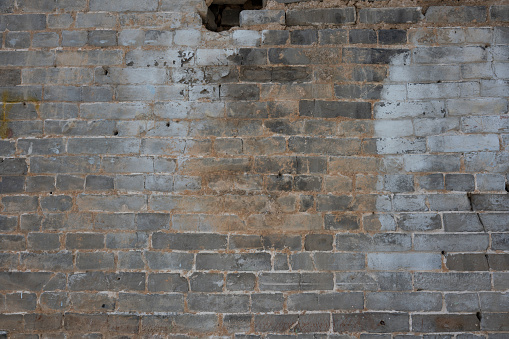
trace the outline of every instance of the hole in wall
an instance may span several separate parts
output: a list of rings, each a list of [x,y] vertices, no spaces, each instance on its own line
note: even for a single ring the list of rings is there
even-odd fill
[[[229,30],[230,28],[240,26],[240,12],[244,10],[258,10],[263,8],[264,0],[214,0],[206,2],[209,3],[206,15],[202,15],[203,24],[208,30],[218,32]]]

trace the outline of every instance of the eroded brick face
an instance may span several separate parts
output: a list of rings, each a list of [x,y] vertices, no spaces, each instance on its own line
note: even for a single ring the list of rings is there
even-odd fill
[[[241,25],[219,33],[205,29],[207,6],[202,0],[0,0],[0,157],[0,338],[281,338],[285,337],[352,339],[509,339],[509,152],[509,5],[501,1],[359,1],[355,2],[282,0],[268,1],[262,10],[245,10],[230,21]]]

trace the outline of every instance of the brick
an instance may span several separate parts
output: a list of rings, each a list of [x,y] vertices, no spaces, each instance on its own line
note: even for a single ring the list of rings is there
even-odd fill
[[[169,292],[187,292],[189,288],[187,280],[179,274],[173,273],[159,273],[157,274],[150,274],[148,278],[148,290],[152,292],[162,292],[160,291]]]
[[[490,16],[491,20],[498,21],[506,22],[509,21],[509,6],[505,5],[501,5],[497,6],[496,5],[490,7]]]
[[[427,253],[368,253],[367,257],[368,261],[368,268],[376,270],[395,270],[399,269],[418,270],[429,270],[440,269],[441,265],[441,258],[439,254]]]
[[[343,62],[349,63],[368,64],[387,64],[391,63],[402,64],[406,64],[409,57],[409,51],[405,49],[391,49],[369,48],[347,47],[349,48],[343,48]]]
[[[239,291],[254,290],[256,282],[256,275],[249,273],[229,273],[226,278],[226,288],[231,291]]]
[[[2,203],[4,207],[3,211],[8,213],[11,212],[32,212],[37,210],[38,202],[38,196],[4,196],[2,199]]]
[[[442,309],[442,295],[439,293],[417,292],[404,293],[384,292],[373,292],[366,295],[366,302],[367,308],[371,310],[392,310],[396,309],[399,311],[438,311]]]
[[[360,119],[371,119],[371,104],[367,102],[352,102],[330,101],[318,101],[301,100],[299,104],[299,111],[301,116],[304,116],[320,118],[329,118],[344,117]]]
[[[189,293],[187,299],[189,309],[193,311],[210,311],[220,313],[230,313],[247,312],[249,309],[249,295],[237,295],[215,294],[217,295],[208,294]]]
[[[421,332],[443,332],[466,331],[478,331],[480,328],[479,320],[475,314],[465,314],[461,315],[455,314],[439,315],[432,314],[428,315],[412,315],[412,323],[417,322],[413,326],[413,330]]]
[[[328,293],[324,294],[308,293],[291,294],[288,298],[288,307],[289,311],[310,311],[333,310],[348,310],[363,309],[363,294],[354,292],[352,293]]]
[[[90,6],[90,10],[93,11],[121,12],[130,11],[155,11],[158,6],[158,2],[155,0],[131,1],[133,0],[125,1],[120,1],[116,0],[105,3],[101,1],[95,0],[91,0]]]
[[[192,268],[193,264],[194,255],[190,253],[176,253],[154,252],[150,251],[145,253],[145,255],[149,268],[157,270],[189,270]]]
[[[475,293],[464,293],[460,294],[447,293],[445,296],[445,302],[447,310],[451,312],[474,312],[479,310],[479,296]]]
[[[176,234],[154,233],[152,237],[152,244],[154,248],[159,249],[193,250],[201,250],[226,249],[226,236],[211,234],[204,235],[184,234]]]
[[[328,330],[330,326],[330,318],[329,314],[313,313],[315,314],[296,315],[298,314],[270,315],[255,315],[254,324],[255,331],[260,332],[285,332],[291,330],[305,333],[318,331],[323,332]]]
[[[244,271],[263,270],[267,270],[271,268],[270,259],[270,255],[264,253],[242,254],[207,254],[198,254],[196,258],[196,267],[200,270],[208,270],[212,269],[217,270],[239,270]]]
[[[0,272],[0,280],[2,284],[4,290],[13,290],[15,291],[21,289],[27,291],[40,291],[48,287],[52,277],[54,273],[48,272]]]
[[[382,233],[380,234],[369,235],[359,234],[346,234],[336,235],[336,249],[344,251],[385,251],[389,250],[394,251],[405,251],[411,249],[411,238],[404,234],[390,233]]]
[[[206,333],[215,331],[219,329],[218,318],[216,314],[180,314],[178,315],[148,315],[142,317],[141,328],[142,332],[155,332],[153,331],[161,332],[186,333],[190,332]]]
[[[326,273],[301,273],[303,274],[295,273],[260,273],[258,284],[261,291],[300,291],[320,289],[321,290],[333,290],[333,278],[332,274]]]
[[[378,35],[379,43],[385,45],[402,44],[406,44],[407,42],[407,32],[406,30],[396,29],[391,29],[383,30],[383,29],[378,31]]]
[[[94,252],[86,253],[82,252],[76,254],[76,267],[81,270],[113,270],[115,266],[114,257],[114,253],[98,252]]]
[[[37,303],[37,296],[32,293],[25,293],[24,295],[20,293],[11,293],[5,295],[5,307],[11,312],[19,312],[34,311],[36,307]]]
[[[472,202],[472,207],[475,211],[479,210],[496,211],[505,211],[509,210],[509,200],[507,195],[501,194],[475,194],[471,196]]]
[[[442,221],[440,215],[435,213],[431,214],[425,213],[427,214],[422,213],[416,214],[411,213],[405,214],[407,213],[397,216],[397,224],[400,229],[407,231],[427,231],[441,229],[442,227]]]
[[[278,24],[285,24],[285,15],[284,11],[276,10],[244,10],[240,12],[240,26],[261,25],[269,24],[273,23]]]
[[[346,8],[326,9],[291,10],[288,10],[286,14],[286,24],[290,26],[321,25],[322,24],[343,24],[354,23],[355,19],[355,10],[351,6]]]
[[[360,23],[365,23],[374,24],[383,23],[395,24],[398,23],[415,23],[419,21],[423,18],[420,7],[408,7],[406,8],[379,8],[361,9],[359,12]]]
[[[289,32],[287,31],[271,30],[263,30],[262,33],[262,45],[285,45],[289,38]]]
[[[412,57],[415,63],[429,63],[454,64],[468,62],[479,62],[486,61],[487,55],[485,49],[481,47],[475,46],[458,47],[456,46],[441,46],[437,47],[419,47],[414,49]]]
[[[448,24],[453,23],[463,23],[476,22],[481,23],[486,21],[487,10],[485,6],[460,6],[456,7],[450,6],[430,6],[426,12],[426,21],[432,23],[444,23]]]
[[[70,291],[122,291],[126,290],[131,291],[145,291],[145,286],[146,274],[139,272],[122,272],[116,273],[94,272],[88,272],[84,273],[74,273],[69,275],[68,284]]]
[[[403,313],[362,312],[364,313],[352,314],[333,314],[333,330],[336,332],[358,332],[363,331],[379,333],[401,331],[409,331],[409,326],[408,321],[410,315]]]
[[[34,233],[33,233],[29,233],[27,236],[28,247],[32,250],[56,250],[60,249],[60,239],[59,234]]]
[[[172,294],[168,293],[164,294],[148,294],[126,293],[119,293],[118,304],[118,310],[125,312],[131,311],[146,312],[182,312],[184,308],[184,299],[182,294]]]
[[[424,290],[458,291],[474,291],[490,290],[490,279],[488,273],[416,273],[414,277],[414,283],[415,287]]]

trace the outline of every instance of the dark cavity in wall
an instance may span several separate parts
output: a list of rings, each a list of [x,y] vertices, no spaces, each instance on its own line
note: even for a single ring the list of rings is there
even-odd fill
[[[205,27],[209,30],[218,32],[228,30],[233,27],[240,26],[240,12],[243,10],[258,10],[263,8],[263,0],[214,0],[208,7],[207,17],[203,19]]]

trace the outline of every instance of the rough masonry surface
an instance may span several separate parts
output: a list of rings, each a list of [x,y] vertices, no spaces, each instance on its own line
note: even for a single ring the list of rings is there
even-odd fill
[[[269,0],[261,10],[244,10],[229,19],[240,26],[220,32],[206,30],[207,6],[202,0],[0,0],[0,338],[143,338],[462,339],[509,339],[509,4],[505,1],[439,1],[423,0],[325,1]],[[230,0],[212,1],[223,6]]]

